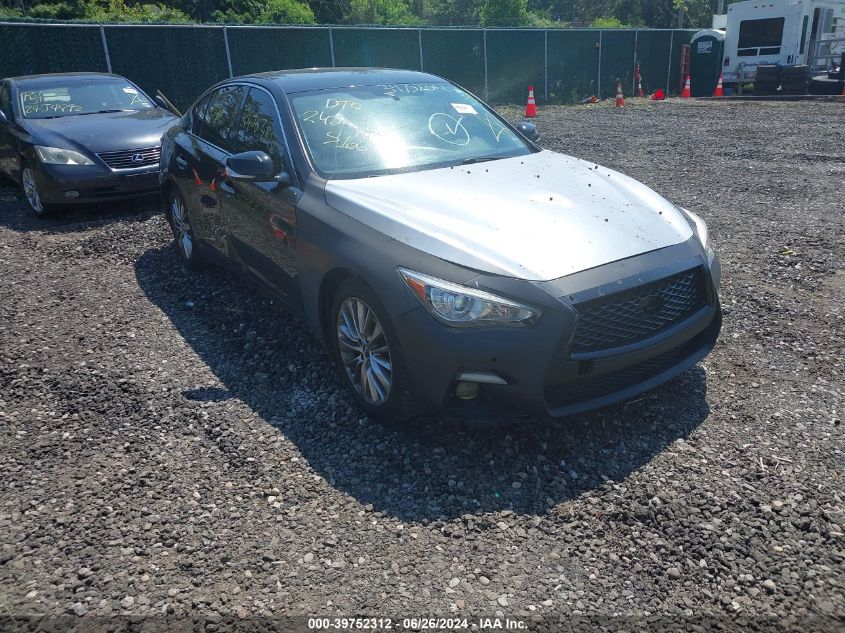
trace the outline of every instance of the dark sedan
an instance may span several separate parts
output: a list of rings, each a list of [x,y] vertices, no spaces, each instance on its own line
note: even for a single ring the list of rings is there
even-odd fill
[[[633,397],[688,369],[712,349],[722,323],[718,295],[720,268],[703,220],[621,173],[536,146],[537,130],[530,124],[511,125],[480,100],[444,79],[418,72],[371,69],[314,69],[255,75],[227,80],[208,90],[163,138],[161,165],[162,191],[181,259],[192,269],[216,260],[252,278],[297,312],[322,340],[359,405],[374,418],[398,420],[427,409],[480,418],[506,413],[563,416]]]
[[[177,119],[170,112],[159,107],[136,85],[117,75],[92,73],[69,73],[8,78],[0,81],[0,170],[22,186],[28,205],[35,214],[42,215],[57,207],[75,203],[101,202],[155,193],[158,188],[158,168],[162,133]]]

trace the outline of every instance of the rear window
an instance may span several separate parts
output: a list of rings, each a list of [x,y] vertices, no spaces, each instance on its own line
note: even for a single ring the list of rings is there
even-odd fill
[[[149,98],[126,80],[109,78],[86,81],[79,81],[63,84],[51,82],[41,86],[35,85],[22,87],[19,94],[21,112],[28,118],[45,118],[118,111],[132,111],[150,109],[154,107]]]
[[[740,26],[738,48],[738,55],[743,56],[770,55],[779,54],[782,42],[785,17],[762,19],[741,21]]]

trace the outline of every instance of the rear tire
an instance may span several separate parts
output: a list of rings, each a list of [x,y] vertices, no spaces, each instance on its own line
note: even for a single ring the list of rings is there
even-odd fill
[[[183,197],[176,187],[173,187],[168,197],[165,213],[174,235],[177,251],[184,265],[190,270],[200,270],[206,266],[201,247],[195,236],[191,223],[188,208]]]
[[[401,424],[417,416],[421,410],[411,388],[404,357],[394,328],[380,300],[373,290],[359,278],[350,278],[343,282],[335,293],[327,320],[329,344],[343,380],[359,407],[372,418],[384,423]]]

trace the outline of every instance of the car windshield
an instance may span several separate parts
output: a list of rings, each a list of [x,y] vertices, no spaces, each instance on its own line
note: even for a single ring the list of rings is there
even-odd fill
[[[296,120],[316,169],[326,178],[355,178],[402,171],[523,155],[532,152],[530,146],[487,107],[464,91],[449,83],[409,83],[355,87],[294,93],[290,97]]]
[[[75,81],[65,84],[51,83],[41,87],[28,85],[20,90],[19,98],[21,110],[26,118],[49,118],[124,110],[133,111],[154,108],[149,98],[128,82],[121,79],[107,79],[90,81]]]

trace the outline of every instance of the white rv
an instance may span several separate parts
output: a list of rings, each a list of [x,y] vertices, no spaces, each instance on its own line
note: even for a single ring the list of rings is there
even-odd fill
[[[809,64],[812,71],[824,71],[839,63],[841,53],[845,51],[845,0],[745,0],[728,6],[723,61],[723,79],[725,83],[753,81],[758,63],[772,63],[786,66]]]

